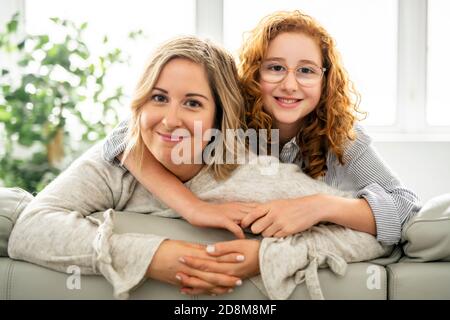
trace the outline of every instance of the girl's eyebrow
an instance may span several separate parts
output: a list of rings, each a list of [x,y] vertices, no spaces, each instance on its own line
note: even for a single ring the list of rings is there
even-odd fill
[[[188,93],[184,96],[188,97],[192,97],[196,96],[201,97],[207,100],[208,102],[209,100],[206,96],[199,93]],[[157,90],[162,92],[166,94],[170,93],[166,90],[158,87],[154,87],[153,90]]]
[[[287,61],[283,58],[279,57],[269,57],[264,60],[266,61],[279,61],[284,63]],[[298,61],[298,64],[303,63],[308,63],[318,66],[320,65],[311,60],[307,59],[302,59]]]

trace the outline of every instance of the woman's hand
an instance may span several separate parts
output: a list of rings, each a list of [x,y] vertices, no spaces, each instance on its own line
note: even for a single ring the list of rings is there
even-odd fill
[[[245,237],[243,230],[239,225],[244,217],[258,205],[254,203],[231,202],[218,204],[210,203],[204,201],[200,201],[195,205],[193,206],[188,215],[185,215],[186,220],[193,225],[201,227],[211,227],[227,229],[234,234],[237,238],[244,239]]]
[[[222,294],[228,292],[238,284],[241,283],[241,279],[232,275],[198,270],[190,267],[180,262],[179,258],[186,254],[201,259],[209,259],[217,263],[225,261],[238,263],[237,255],[230,254],[217,257],[211,256],[207,254],[205,245],[195,244],[182,241],[172,240],[163,241],[153,257],[152,261],[147,270],[147,277],[174,285],[188,285],[193,290],[195,290],[195,294]],[[189,277],[188,281],[185,277]]]
[[[180,260],[184,265],[199,272],[203,272],[217,274],[224,274],[240,279],[234,284],[238,286],[242,284],[242,279],[250,278],[259,274],[259,255],[260,241],[256,240],[234,240],[232,241],[221,242],[213,245],[209,245],[205,251],[207,257],[192,256],[187,254],[182,256]],[[181,279],[181,284],[183,285],[182,292],[189,294],[199,294],[199,289],[191,287],[190,282],[192,277],[188,274],[180,273]],[[227,292],[231,292],[231,287]]]
[[[241,220],[241,226],[244,228],[251,226],[251,229],[254,234],[261,234],[265,237],[284,237],[301,232],[310,228],[323,220],[327,211],[329,206],[329,198],[325,195],[317,194],[294,199],[276,200],[259,205],[255,208]]]

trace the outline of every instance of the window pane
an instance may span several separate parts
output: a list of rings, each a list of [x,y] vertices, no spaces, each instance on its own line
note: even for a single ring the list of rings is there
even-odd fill
[[[271,1],[249,0],[242,1],[224,0],[224,45],[235,53],[239,47],[242,40],[243,32],[251,30],[263,16],[277,10],[301,10],[317,19],[335,39],[344,61],[345,66],[362,97],[361,109],[369,112],[368,118],[363,123],[367,125],[394,125],[396,115],[397,69],[397,1],[387,0],[374,1],[370,0],[285,0]]]
[[[450,66],[447,62],[450,55],[450,43],[448,40],[448,30],[450,30],[450,20],[447,18],[450,11],[450,2],[447,0],[428,0],[428,58],[427,95],[427,120],[430,125],[450,125],[450,104],[448,96],[448,76],[450,73]]]
[[[93,54],[102,47],[102,38],[107,35],[112,48],[118,47],[131,56],[131,64],[112,77],[112,86],[123,86],[126,94],[130,96],[146,61],[153,49],[163,41],[180,34],[195,34],[195,0],[178,0],[152,1],[130,0],[125,1],[93,0],[26,0],[26,30],[30,33],[46,33],[58,38],[58,34],[49,18],[54,17],[71,20],[77,23],[88,22],[88,27],[85,33],[86,40]],[[128,32],[142,29],[147,38],[140,41],[130,42],[127,38]]]

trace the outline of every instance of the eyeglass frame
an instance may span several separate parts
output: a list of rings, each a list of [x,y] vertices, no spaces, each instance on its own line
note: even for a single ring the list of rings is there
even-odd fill
[[[288,75],[290,71],[295,71],[298,69],[299,65],[298,65],[294,68],[290,68],[280,63],[280,65],[281,65],[286,68],[287,71],[283,78],[278,81],[272,82],[273,81],[269,81],[262,79],[261,73],[261,70],[263,66],[264,62],[263,61],[260,65],[259,71],[260,77],[261,79],[269,83],[279,83],[285,80]],[[314,64],[313,65],[321,70],[321,72],[319,80],[321,80],[328,69],[325,67],[320,67]],[[300,82],[294,72],[294,76],[298,84],[304,87],[310,87],[314,85],[315,85],[315,83],[311,85],[305,85]],[[320,81],[316,82],[319,83],[319,82]]]

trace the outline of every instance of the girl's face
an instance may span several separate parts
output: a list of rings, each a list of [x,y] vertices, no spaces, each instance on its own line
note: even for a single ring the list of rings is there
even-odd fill
[[[175,58],[167,63],[162,70],[150,95],[150,99],[143,107],[140,120],[141,132],[144,143],[151,153],[164,165],[178,164],[172,157],[172,149],[179,144],[183,144],[180,149],[191,151],[191,163],[194,163],[195,152],[199,155],[208,142],[203,140],[203,132],[213,127],[215,114],[215,104],[204,67],[187,59]],[[194,135],[194,122],[201,123],[201,131],[197,128]]]
[[[302,119],[312,111],[317,105],[320,99],[321,91],[322,74],[319,81],[314,81],[312,73],[320,71],[322,73],[322,55],[318,44],[310,37],[302,33],[294,32],[287,32],[277,35],[269,44],[268,49],[263,61],[260,73],[260,82],[264,111],[272,116],[274,127],[280,129],[280,136],[284,134],[283,130],[288,131],[292,137],[297,132]],[[284,80],[278,73],[280,73],[285,74]],[[270,82],[263,80],[263,78],[269,80]],[[263,72],[267,73],[264,78]],[[276,79],[281,81],[275,83]]]

